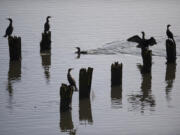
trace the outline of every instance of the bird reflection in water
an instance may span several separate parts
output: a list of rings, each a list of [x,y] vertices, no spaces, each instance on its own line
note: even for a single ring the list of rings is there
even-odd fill
[[[122,108],[122,85],[118,86],[111,86],[111,104],[112,108]]]
[[[12,96],[13,92],[13,83],[17,82],[17,81],[21,80],[21,60],[17,61],[9,61],[9,65],[8,80],[7,89],[9,93],[10,96]]]
[[[60,110],[60,123],[59,124],[61,132],[66,132],[70,134],[71,135],[75,135],[76,133],[76,129],[74,129],[74,125],[73,124],[71,110],[67,110],[69,111],[61,112]]]
[[[50,51],[46,51],[46,52],[41,53],[42,62],[42,66],[44,69],[45,78],[46,78],[48,84],[50,80],[50,72],[49,72],[51,64],[51,52]]]
[[[135,111],[135,110],[139,111],[140,109],[141,113],[144,113],[144,111],[148,110],[148,107],[150,111],[154,111],[154,108],[156,104],[155,105],[155,100],[153,94],[152,96],[151,90],[152,78],[151,73],[147,73],[143,74],[141,71],[142,65],[139,65],[137,66],[141,73],[142,77],[141,90],[142,91],[138,94],[134,94],[130,95],[130,97],[128,99],[129,103],[133,104],[132,105],[132,109],[130,110]]]
[[[170,101],[171,100],[170,93],[173,87],[173,83],[175,79],[176,73],[176,64],[172,64],[174,63],[170,64],[167,64],[166,68],[166,72],[165,79],[167,85],[165,91],[166,89],[166,95],[167,101]]]
[[[79,119],[82,125],[90,124],[91,126],[93,123],[93,121],[91,109],[91,103],[90,98],[87,98],[79,100]]]

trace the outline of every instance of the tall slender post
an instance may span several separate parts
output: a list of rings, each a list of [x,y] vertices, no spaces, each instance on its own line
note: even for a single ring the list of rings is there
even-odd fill
[[[117,62],[115,62],[115,63],[111,65],[111,86],[123,85],[122,84],[122,71],[123,65],[121,62],[120,64]]]
[[[10,60],[12,61],[17,60],[21,60],[21,37],[19,37],[13,36],[15,37],[9,36],[8,38],[9,50]]]
[[[87,71],[85,68],[80,69],[79,76],[79,97],[80,99],[85,98],[89,98],[90,96],[91,87],[92,79],[93,68],[89,67],[88,67]]]
[[[40,50],[41,52],[44,51],[52,49],[51,48],[51,33],[49,30],[48,32],[42,33],[42,39],[40,43]]]
[[[167,62],[168,63],[176,63],[176,46],[175,42],[169,39],[167,39],[166,42],[166,50],[167,58],[166,56]]]

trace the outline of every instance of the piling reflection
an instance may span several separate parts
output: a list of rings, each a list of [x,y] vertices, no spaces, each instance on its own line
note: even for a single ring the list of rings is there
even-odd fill
[[[41,53],[42,65],[42,66],[44,69],[45,78],[46,78],[48,84],[50,80],[50,72],[49,72],[51,64],[51,52],[50,51],[46,51],[46,52]]]
[[[13,92],[13,83],[17,82],[17,81],[21,80],[21,60],[17,61],[9,61],[9,65],[8,80],[7,89],[9,93],[10,96],[12,96]]]
[[[155,105],[155,101],[154,97],[151,92],[152,77],[151,73],[147,73],[143,74],[141,71],[142,65],[138,65],[138,69],[140,70],[142,77],[141,90],[139,94],[135,94],[131,95],[130,96],[128,99],[129,103],[133,104],[132,105],[132,111],[135,110],[141,111],[141,113],[144,113],[144,111],[149,109],[150,111],[154,111],[154,108],[156,104]]]
[[[67,110],[69,111],[61,112],[60,110],[60,120],[59,127],[60,125],[61,132],[67,132],[71,135],[76,134],[76,130],[74,129],[74,125],[73,124],[71,110]]]
[[[111,104],[112,108],[122,108],[122,85],[118,85],[120,86],[111,86]]]
[[[93,121],[91,109],[91,105],[90,98],[87,98],[79,100],[79,119],[82,125],[83,124],[84,125],[89,124],[93,124]]]
[[[165,80],[167,85],[165,91],[166,89],[166,95],[167,101],[170,101],[171,99],[170,94],[172,90],[173,86],[173,83],[175,79],[176,73],[176,64],[172,64],[174,63],[170,64],[167,64],[166,69],[166,73]]]

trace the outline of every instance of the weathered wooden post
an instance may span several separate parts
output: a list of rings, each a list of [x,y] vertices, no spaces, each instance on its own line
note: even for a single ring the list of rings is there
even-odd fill
[[[73,90],[72,86],[69,86],[65,84],[62,84],[60,88],[60,111],[63,112],[71,109],[71,104],[72,100]]]
[[[21,60],[21,37],[13,36],[15,37],[9,36],[8,38],[9,50],[10,60],[12,61],[17,60],[15,61],[20,60]]]
[[[121,62],[120,64],[117,62],[115,62],[115,63],[111,65],[111,86],[123,85],[122,84],[122,71],[123,65]]]
[[[44,51],[52,49],[51,48],[51,31],[46,32],[42,33],[42,39],[40,43],[40,50],[41,52]]]
[[[168,63],[176,63],[176,45],[174,41],[169,39],[167,39],[166,42],[166,50],[167,58],[166,56],[167,62]]]
[[[152,62],[152,51],[147,49],[142,49],[141,56],[142,54],[143,63],[142,70],[140,70],[144,73],[150,73],[151,72]]]
[[[80,99],[85,98],[89,98],[90,96],[91,87],[92,79],[93,68],[89,67],[88,67],[87,71],[85,68],[80,69],[79,76],[79,97]]]

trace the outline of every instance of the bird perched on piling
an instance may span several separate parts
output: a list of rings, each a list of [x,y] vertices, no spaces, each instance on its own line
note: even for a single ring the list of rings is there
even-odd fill
[[[131,37],[127,39],[127,41],[134,42],[138,43],[137,47],[140,48],[146,48],[146,49],[150,46],[152,46],[156,44],[156,41],[154,37],[152,37],[149,39],[145,39],[145,32],[141,32],[142,34],[142,38],[141,38],[137,35]]]
[[[87,54],[87,51],[81,51],[80,47],[76,47],[77,51],[75,53],[79,54],[77,55],[83,54]]]
[[[70,73],[73,68],[69,68],[68,71],[67,77],[68,81],[71,86],[75,87],[75,91],[79,91],[78,90],[76,86],[76,83],[74,79],[71,75]]]
[[[168,24],[167,27],[166,34],[168,38],[169,39],[170,39],[175,43],[174,37],[173,34],[169,29],[169,27],[172,25]]]
[[[8,19],[10,23],[9,24],[9,25],[6,30],[4,37],[6,37],[9,36],[7,37],[11,36],[12,32],[13,32],[13,28],[12,23],[13,22],[11,18],[7,18],[7,21]]]
[[[51,16],[47,16],[46,21],[44,25],[44,33],[48,32],[50,28],[49,22],[49,18],[51,18]]]

